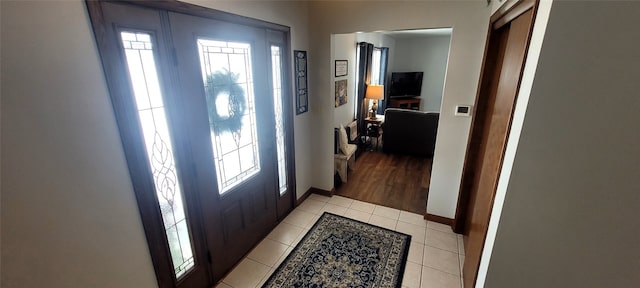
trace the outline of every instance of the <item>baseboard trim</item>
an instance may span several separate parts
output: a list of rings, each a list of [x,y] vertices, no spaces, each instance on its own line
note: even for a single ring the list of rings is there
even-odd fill
[[[312,192],[312,188],[309,188],[301,197],[296,200],[296,207],[298,206],[310,196]]]
[[[333,187],[330,191],[317,188],[313,187],[310,188],[311,192],[312,193],[313,193],[330,197],[334,195],[335,191],[335,190]]]
[[[427,213],[424,215],[424,219],[428,220],[429,221],[435,222],[450,226],[452,227],[454,222],[454,219],[444,217]]]
[[[300,198],[296,200],[296,207],[298,206],[304,201],[312,194],[317,194],[326,196],[331,197],[335,192],[335,188],[330,191],[325,190],[313,187],[310,187]]]

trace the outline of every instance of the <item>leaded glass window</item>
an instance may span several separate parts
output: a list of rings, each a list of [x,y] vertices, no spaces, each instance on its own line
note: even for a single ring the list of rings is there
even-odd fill
[[[285,156],[284,125],[283,103],[282,92],[282,68],[281,50],[279,46],[271,46],[271,55],[272,59],[271,63],[272,67],[273,87],[274,108],[275,120],[277,151],[278,177],[279,183],[279,191],[281,195],[285,193],[287,189],[286,160]]]
[[[251,47],[249,43],[230,42],[199,38],[197,41],[209,120],[211,139],[216,170],[219,194],[223,194],[239,184],[257,174],[260,170],[259,151],[257,133],[251,60]]]
[[[177,279],[194,266],[194,259],[191,240],[182,196],[181,185],[176,169],[173,149],[164,106],[154,54],[152,38],[149,33],[131,32],[124,31],[120,33],[130,79],[141,126],[150,168],[152,173],[159,206],[161,211],[166,235],[168,241],[175,274]]]

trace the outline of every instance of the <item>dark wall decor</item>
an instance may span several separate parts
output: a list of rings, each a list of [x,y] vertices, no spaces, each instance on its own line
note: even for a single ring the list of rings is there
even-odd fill
[[[298,115],[308,111],[308,97],[307,74],[307,52],[299,50],[294,50],[294,63],[296,94],[296,115]]]

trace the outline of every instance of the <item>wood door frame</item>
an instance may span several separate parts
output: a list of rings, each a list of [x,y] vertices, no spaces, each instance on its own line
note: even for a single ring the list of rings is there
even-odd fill
[[[291,208],[296,207],[296,186],[295,169],[294,136],[293,138],[294,125],[293,121],[285,121],[285,143],[285,147],[291,147],[291,149],[285,149],[285,158],[293,161],[286,161],[287,167],[287,189],[286,193],[292,194],[290,201],[287,206]],[[284,87],[291,87],[291,78],[284,76],[292,76],[291,71],[292,59],[284,54],[291,52],[291,37],[285,37],[285,41],[281,43],[275,41],[269,36],[267,36],[267,47],[274,45],[282,48],[282,53],[283,57],[281,57],[282,63],[281,71],[283,83],[280,84]],[[283,116],[284,120],[289,120],[294,118],[292,109],[286,109],[293,106],[291,89],[283,89],[282,93],[283,105]],[[283,220],[287,214],[286,210],[291,210],[281,204],[285,195],[278,195],[276,206],[279,221]],[[268,34],[274,32],[268,30]],[[269,63],[273,64],[270,58]],[[267,73],[271,74],[271,70]],[[290,131],[289,135],[286,131]]]
[[[120,71],[127,71],[126,64],[119,46],[113,39],[118,37],[114,33],[116,29],[110,25],[111,21],[106,17],[102,3],[107,1],[87,1],[86,5],[90,16],[97,44],[102,60],[102,64],[125,156],[144,230],[157,281],[159,287],[174,287],[183,282],[176,278],[172,266],[171,255],[164,228],[164,223],[159,206],[153,178],[147,166],[148,161],[142,132],[139,124],[134,97],[132,94],[127,74]],[[194,245],[194,257],[201,259],[206,256],[203,252],[203,233],[197,228],[201,225],[199,217],[195,217],[191,226],[192,241]],[[167,65],[163,62],[158,62],[158,76],[164,97],[172,88],[170,83],[164,83],[169,76]],[[160,58],[169,57],[168,50],[163,44],[159,44],[155,53]],[[174,153],[176,163],[177,173],[182,170],[184,162]],[[181,184],[185,188],[192,187],[192,181],[183,178],[180,173]],[[198,215],[198,206],[186,212],[188,216]],[[164,37],[161,28],[153,31],[156,37]],[[177,134],[170,119],[166,119],[169,129]],[[185,204],[193,201],[192,197],[185,195]],[[167,116],[171,113],[170,109],[166,109]],[[202,263],[210,270],[207,263]],[[172,141],[176,148],[178,143]],[[160,43],[158,38],[154,43]],[[142,31],[144,29],[131,29]]]
[[[481,172],[476,170],[481,160],[479,154],[483,137],[484,131],[490,127],[490,123],[484,122],[485,117],[491,112],[487,110],[491,98],[488,94],[492,85],[498,86],[499,81],[495,81],[493,76],[496,60],[502,60],[500,52],[489,49],[497,46],[496,42],[505,41],[508,36],[500,35],[498,29],[525,13],[533,9],[531,21],[526,40],[524,55],[517,81],[516,94],[519,90],[523,74],[538,6],[539,0],[509,0],[491,16],[489,24],[482,68],[478,86],[474,112],[463,169],[455,218],[452,227],[454,232],[467,235],[470,223],[466,223],[474,208],[470,202],[476,174]],[[499,164],[496,168],[496,178],[491,189],[490,202],[482,204],[492,208],[503,162],[514,113],[512,108],[508,121],[508,125],[504,137],[504,144],[501,148]],[[491,211],[489,210],[489,216],[480,228],[485,236],[482,240],[482,246],[484,246]],[[474,284],[477,279],[477,266],[473,276]],[[513,106],[517,104],[517,93]]]
[[[104,15],[102,4],[108,2],[143,8],[148,8],[164,12],[175,12],[268,30],[278,31],[285,34],[282,56],[283,62],[283,94],[285,143],[287,144],[286,155],[288,187],[292,209],[295,205],[296,190],[294,151],[293,107],[290,60],[292,54],[290,27],[173,0],[144,1],[128,0],[85,0],[92,27],[115,116],[125,156],[144,230],[157,281],[159,287],[175,287],[181,284],[183,279],[176,279],[172,264],[170,251],[152,177],[149,172],[146,150],[138,118],[133,96],[130,90],[129,80],[123,71],[127,71],[118,44],[114,42],[113,28]],[[195,187],[195,176],[186,174],[193,174],[194,170],[189,163],[189,158],[176,150],[187,149],[181,143],[175,143],[176,167],[181,175],[184,198],[185,212],[189,216],[190,226],[194,248],[194,256],[208,268],[210,281],[214,281],[210,266],[209,247],[201,241],[204,237],[204,218],[201,210],[198,196],[185,192]],[[166,63],[175,59],[171,48],[160,44],[156,52],[164,60],[157,63],[159,79],[172,78],[172,69],[166,68]],[[174,138],[182,135],[174,127],[179,120],[172,121],[171,109],[167,109],[167,121]],[[167,94],[175,93],[175,87],[170,83],[160,84],[166,101]],[[163,27],[154,33],[163,34],[167,27]],[[199,250],[205,252],[196,254]]]
[[[477,148],[474,144],[482,134],[481,133],[485,127],[476,122],[477,116],[487,112],[477,108],[483,106],[483,100],[485,100],[482,89],[487,85],[486,81],[490,80],[484,74],[489,62],[493,60],[496,55],[489,55],[489,49],[490,45],[489,41],[495,30],[514,19],[531,8],[537,7],[539,0],[509,0],[491,16],[490,24],[488,30],[484,56],[479,82],[477,90],[478,91],[474,107],[470,133],[468,140],[463,168],[462,179],[460,186],[455,217],[453,220],[453,231],[460,234],[464,232],[465,221],[465,216],[468,211],[468,200],[473,179],[473,173],[472,169],[477,161],[474,157],[474,153]],[[523,61],[521,69],[520,82],[522,77],[522,73],[525,64]],[[531,37],[531,33],[527,42],[530,43]],[[534,21],[536,12],[534,9]],[[503,149],[503,157],[506,150]],[[511,119],[514,117],[512,113]]]

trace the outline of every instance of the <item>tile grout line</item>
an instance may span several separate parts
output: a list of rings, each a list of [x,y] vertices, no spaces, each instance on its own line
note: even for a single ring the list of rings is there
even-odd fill
[[[420,245],[423,247],[422,260],[424,259],[427,247],[455,254],[458,262],[458,267],[459,275],[453,274],[431,266],[425,265],[424,261],[421,263],[411,261],[407,258],[407,262],[421,267],[419,278],[419,284],[422,288],[423,277],[422,273],[424,268],[428,268],[453,276],[458,276],[461,286],[463,282],[461,267],[461,257],[465,257],[460,252],[458,237],[456,237],[456,252],[454,252],[427,244],[426,238],[429,230],[440,232],[449,235],[453,235],[457,236],[457,234],[447,231],[443,231],[438,229],[434,229],[428,226],[429,221],[426,221],[425,225],[418,224],[401,220],[400,216],[402,212],[419,215],[418,214],[362,201],[355,200],[348,198],[351,202],[348,207],[339,205],[335,202],[329,203],[332,197],[321,198],[315,197],[309,199],[321,203],[321,208],[316,212],[311,211],[300,208],[301,204],[292,211],[296,210],[316,216],[321,216],[323,212],[336,213],[324,210],[328,204],[347,209],[341,216],[364,222],[370,224],[380,226],[371,221],[371,217],[376,216],[396,222],[390,230],[401,232],[396,230],[399,223],[407,224],[419,227],[419,229],[425,229],[424,244],[416,241],[414,245]],[[301,241],[296,241],[302,235],[306,234],[318,219],[312,221],[303,227],[293,223],[285,221],[286,218],[277,224],[285,223],[302,230],[299,235],[295,238],[291,244],[284,243],[276,239],[271,238],[267,235],[263,240],[268,239],[283,245],[290,249],[289,255]],[[270,268],[268,272],[261,278],[256,287],[259,287],[265,278],[270,277],[275,271],[277,267],[268,265],[246,255],[245,258]],[[391,209],[399,211],[398,218],[390,218],[385,215],[375,214],[377,207],[382,207],[380,210]],[[365,221],[346,216],[346,214],[349,210],[367,215],[369,220]],[[363,203],[373,205],[373,210],[370,212],[359,209],[352,208],[355,204],[360,205]],[[288,252],[284,251],[275,262],[278,262]],[[227,283],[223,279],[220,283],[224,284],[231,287],[236,288]],[[282,265],[282,262],[276,266]]]
[[[457,252],[455,252],[444,249],[423,243],[423,245],[443,251],[451,253],[458,255],[462,255]]]
[[[457,277],[461,277],[461,275],[458,275],[450,273],[434,267],[428,266],[423,264],[422,266],[428,268],[439,271],[440,272]],[[416,262],[411,262],[414,263]]]

